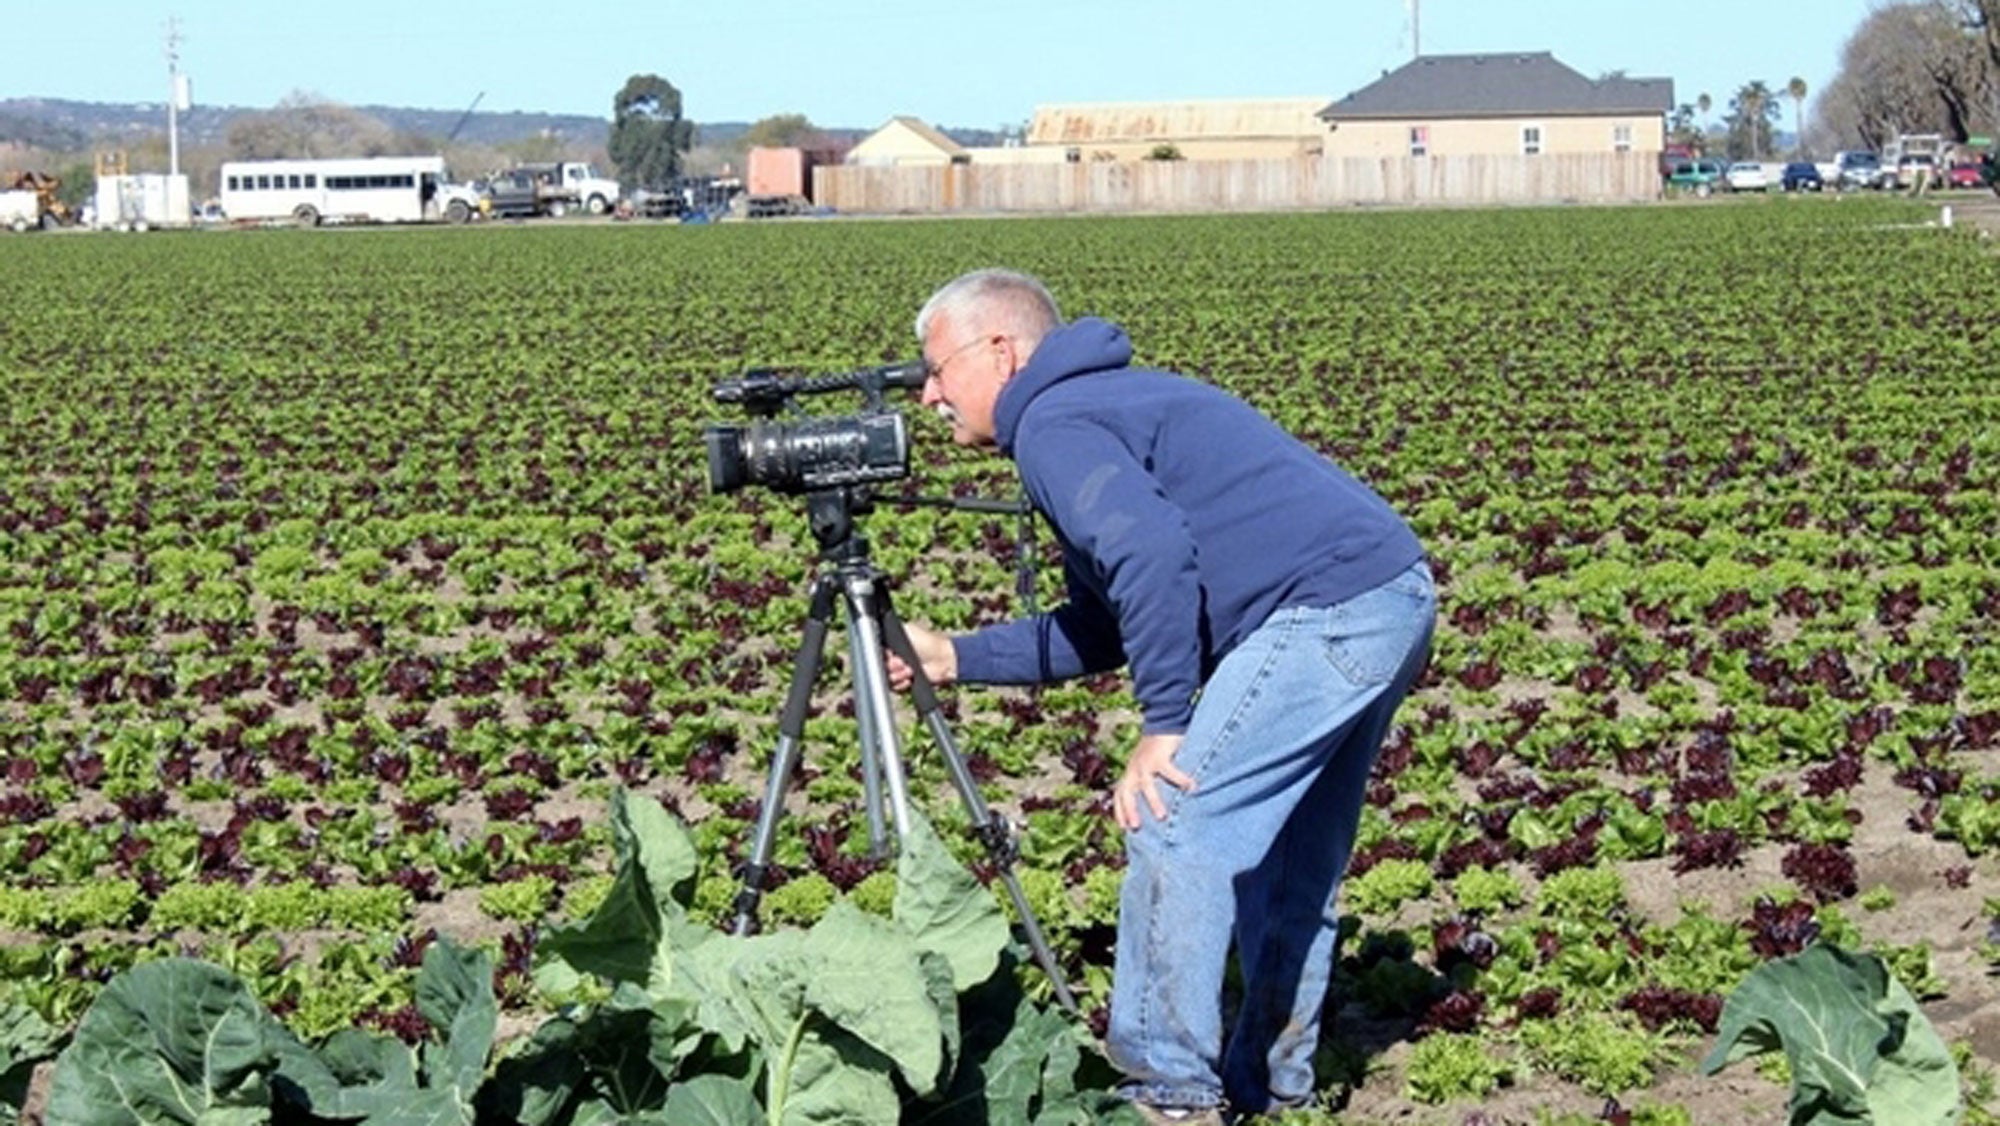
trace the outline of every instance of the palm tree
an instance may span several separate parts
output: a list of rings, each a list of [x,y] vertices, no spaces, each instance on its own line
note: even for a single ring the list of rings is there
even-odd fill
[[[1706,143],[1709,130],[1708,115],[1713,105],[1711,97],[1707,92],[1703,92],[1698,97],[1695,104],[1701,118],[1702,126],[1702,143],[1699,147],[1702,152],[1706,153]]]
[[[1731,140],[1732,158],[1737,158],[1739,141],[1747,151],[1747,158],[1754,161],[1762,158],[1762,143],[1766,138],[1768,112],[1772,105],[1772,93],[1762,80],[1756,80],[1741,88],[1732,104],[1735,111],[1731,119]]]
[[[1795,103],[1795,147],[1797,155],[1803,157],[1805,150],[1802,120],[1802,105],[1808,91],[1807,82],[1801,77],[1794,76],[1787,85],[1787,93]]]

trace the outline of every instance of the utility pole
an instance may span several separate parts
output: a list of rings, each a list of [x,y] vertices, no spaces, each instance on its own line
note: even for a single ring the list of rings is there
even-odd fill
[[[1420,0],[1408,0],[1410,17],[1413,53],[1413,59],[1421,57]]]
[[[169,88],[168,109],[169,144],[169,175],[178,175],[178,113],[189,99],[185,80],[178,70],[178,48],[181,41],[177,17],[170,16],[167,23],[165,53],[168,65]]]

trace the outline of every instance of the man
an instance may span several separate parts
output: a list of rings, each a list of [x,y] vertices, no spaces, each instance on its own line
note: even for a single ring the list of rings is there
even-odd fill
[[[953,638],[911,626],[915,653],[934,682],[1034,683],[1129,665],[1145,721],[1111,803],[1127,844],[1107,1049],[1130,1078],[1123,1090],[1152,1121],[1219,1122],[1223,1107],[1260,1114],[1311,1100],[1312,1062],[1336,940],[1335,888],[1350,851],[1371,765],[1393,713],[1417,676],[1428,649],[1436,599],[1418,540],[1380,498],[1237,398],[1186,377],[1131,367],[1132,348],[1121,328],[1091,317],[1064,324],[1043,285],[1026,275],[986,269],[955,279],[931,297],[916,320],[928,371],[922,400],[950,420],[955,441],[1007,455],[1063,545],[1068,601],[1054,611]],[[1245,992],[1225,1049],[1221,990],[1233,938]],[[911,670],[891,656],[892,681],[907,685]]]

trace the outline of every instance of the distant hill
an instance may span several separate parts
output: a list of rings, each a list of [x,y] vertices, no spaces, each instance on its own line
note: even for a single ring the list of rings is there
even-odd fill
[[[0,99],[0,144],[11,142],[58,150],[75,150],[97,145],[127,143],[166,131],[166,108],[162,103],[106,103],[40,98]],[[352,107],[378,119],[399,133],[444,142],[457,127],[457,143],[495,145],[551,135],[586,145],[602,145],[608,140],[610,118],[526,112],[472,112],[369,105]],[[178,117],[182,143],[192,146],[225,144],[230,125],[241,115],[264,112],[266,107],[196,106]],[[725,145],[749,130],[749,122],[697,123],[700,143]],[[998,134],[989,130],[940,128],[958,143],[971,146],[997,144]],[[821,131],[848,144],[865,137],[873,128],[828,128]]]
[[[16,98],[0,100],[0,142],[13,141],[53,148],[74,148],[133,140],[165,132],[167,111],[162,103],[101,103],[56,99]],[[497,144],[547,135],[553,135],[587,144],[603,144],[608,136],[609,119],[576,115],[512,112],[473,112],[455,139],[470,144]],[[464,115],[463,111],[365,105],[352,108],[380,120],[397,132],[445,141]],[[182,143],[194,146],[223,144],[232,123],[241,115],[264,112],[263,108],[198,105],[178,117]]]

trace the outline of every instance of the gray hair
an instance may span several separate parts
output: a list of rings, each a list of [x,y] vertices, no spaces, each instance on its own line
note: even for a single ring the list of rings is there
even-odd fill
[[[1024,352],[1032,352],[1041,339],[1063,323],[1056,303],[1040,280],[1024,273],[990,267],[964,274],[943,285],[926,302],[916,317],[915,328],[920,341],[926,338],[933,319],[942,315],[961,328],[969,324],[1016,338]]]

